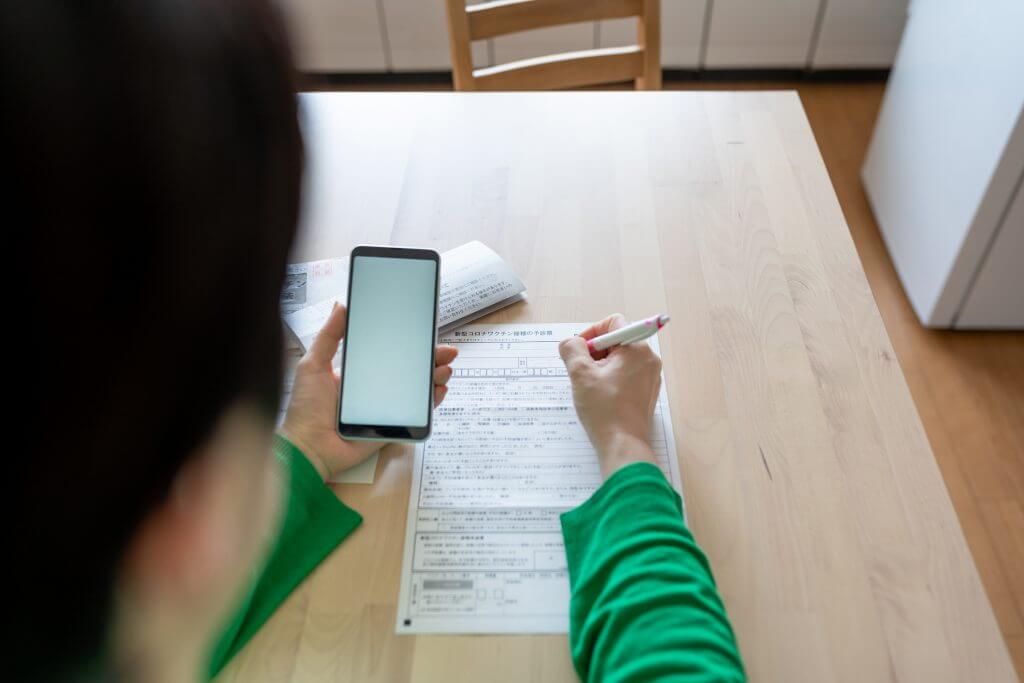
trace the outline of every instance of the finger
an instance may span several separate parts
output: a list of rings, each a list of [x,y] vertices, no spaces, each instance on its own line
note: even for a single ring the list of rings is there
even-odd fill
[[[583,339],[588,340],[626,326],[626,318],[620,313],[615,313],[593,324],[579,334]]]
[[[564,340],[559,345],[559,353],[570,374],[577,372],[581,369],[593,363],[586,341],[581,336],[575,336]]]
[[[324,326],[318,334],[308,350],[306,355],[309,360],[318,365],[330,367],[333,356],[337,353],[339,344],[344,335],[347,317],[346,306],[335,303],[333,310]]]
[[[444,399],[448,391],[448,387],[443,385],[439,385],[434,387],[434,404],[435,406],[439,405]]]
[[[450,365],[458,355],[458,349],[452,346],[444,345],[438,345],[435,352],[435,366]]]
[[[626,318],[620,313],[615,313],[592,325],[581,333],[580,336],[589,341],[589,340],[618,329],[626,325]],[[603,360],[610,354],[609,350],[591,350],[591,356],[596,360]]]
[[[629,364],[635,367],[646,367],[660,374],[661,366],[661,360],[647,342],[642,341],[634,343],[617,346],[609,350],[608,362],[616,365]]]
[[[452,375],[452,368],[447,364],[434,368],[433,379],[435,385],[446,385]]]

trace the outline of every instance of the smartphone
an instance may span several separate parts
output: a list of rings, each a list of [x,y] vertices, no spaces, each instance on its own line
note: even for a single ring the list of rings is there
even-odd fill
[[[343,345],[337,431],[343,438],[357,440],[422,441],[430,436],[433,407],[433,373],[437,331],[440,267],[440,257],[436,250],[374,246],[358,246],[352,251],[349,268],[347,325]]]

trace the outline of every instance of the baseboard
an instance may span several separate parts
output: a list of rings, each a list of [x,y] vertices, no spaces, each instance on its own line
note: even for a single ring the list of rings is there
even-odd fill
[[[814,82],[884,82],[888,77],[889,69],[836,69],[814,70],[790,69],[708,69],[700,70],[664,69],[663,76],[664,81],[679,82],[797,81]],[[422,72],[377,72],[343,73],[311,72],[302,73],[300,79],[302,88],[391,84],[398,85],[440,85],[451,84],[451,73],[447,71],[426,71]]]

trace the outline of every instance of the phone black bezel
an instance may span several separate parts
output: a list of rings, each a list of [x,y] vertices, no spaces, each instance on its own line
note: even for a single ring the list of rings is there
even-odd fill
[[[359,257],[373,257],[394,258],[410,260],[432,260],[435,264],[434,303],[433,320],[433,342],[431,346],[431,359],[427,382],[428,419],[425,427],[409,426],[370,425],[345,423],[341,421],[341,408],[348,346],[343,344],[341,367],[342,385],[338,393],[337,425],[338,433],[345,438],[373,440],[388,440],[421,441],[429,437],[432,425],[433,409],[433,372],[437,340],[437,332],[440,277],[440,256],[438,252],[430,249],[367,245],[359,245],[352,250],[349,261],[347,300],[349,314],[352,310],[352,282],[355,259]],[[345,338],[348,338],[348,325],[352,315],[346,318]]]

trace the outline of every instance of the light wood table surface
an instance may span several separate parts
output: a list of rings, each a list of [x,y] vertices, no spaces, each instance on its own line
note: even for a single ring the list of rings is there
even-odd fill
[[[752,681],[1013,681],[1013,669],[796,93],[578,93],[533,94],[319,94],[302,96],[309,161],[304,228],[293,261],[346,256],[357,243],[410,244],[446,250],[472,239],[482,240],[508,260],[527,283],[530,301],[489,316],[487,322],[587,321],[619,310],[631,319],[665,310],[673,317],[660,341],[688,512],[695,536],[709,556]],[[224,681],[575,681],[565,636],[396,636],[394,627],[411,471],[411,448],[387,448],[372,486],[338,485],[337,494],[366,517],[364,523],[287,601],[222,676]]]

